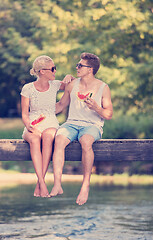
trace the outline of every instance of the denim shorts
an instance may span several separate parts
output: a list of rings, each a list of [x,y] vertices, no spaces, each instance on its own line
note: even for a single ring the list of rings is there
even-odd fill
[[[100,130],[96,126],[92,125],[88,126],[80,126],[72,124],[65,123],[61,125],[56,134],[56,136],[59,135],[63,135],[68,138],[71,142],[75,140],[78,140],[79,142],[80,137],[81,137],[86,134],[88,134],[92,136],[93,136],[93,137],[95,141],[101,139],[102,135]]]

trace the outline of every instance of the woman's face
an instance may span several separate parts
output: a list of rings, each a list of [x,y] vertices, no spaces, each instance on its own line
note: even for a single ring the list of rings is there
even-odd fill
[[[50,61],[47,65],[46,63],[46,67],[43,68],[41,72],[42,74],[43,72],[43,77],[47,78],[49,80],[55,80],[56,67],[53,61]]]

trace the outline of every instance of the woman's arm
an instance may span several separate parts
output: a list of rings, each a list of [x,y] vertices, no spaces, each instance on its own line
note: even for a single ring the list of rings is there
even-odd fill
[[[68,74],[69,75],[66,75],[61,83],[60,90],[65,90],[65,88],[71,81],[75,79],[72,75]]]
[[[22,96],[21,97],[21,102],[22,116],[22,120],[25,126],[29,132],[33,132],[34,128],[33,125],[32,127],[30,122],[29,115],[29,98]]]
[[[59,113],[65,108],[69,105],[70,101],[70,94],[73,87],[74,82],[72,82],[66,86],[65,89],[64,93],[62,97],[59,102],[56,103],[56,107],[55,112],[57,114]]]

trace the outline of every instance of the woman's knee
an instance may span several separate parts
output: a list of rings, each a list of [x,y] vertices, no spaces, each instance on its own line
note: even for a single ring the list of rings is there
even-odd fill
[[[42,140],[48,142],[46,141],[53,142],[54,138],[55,138],[56,130],[57,129],[46,129],[42,134]]]
[[[32,135],[30,136],[26,139],[25,140],[31,145],[37,145],[35,144],[39,145],[41,141],[41,138],[39,136],[35,135]]]

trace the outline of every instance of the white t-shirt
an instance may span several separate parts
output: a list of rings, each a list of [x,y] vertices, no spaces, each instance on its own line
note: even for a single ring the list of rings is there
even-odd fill
[[[30,106],[29,112],[29,116],[30,122],[31,122],[36,119],[42,114],[44,114],[46,118],[41,122],[37,125],[38,130],[42,132],[46,129],[49,128],[58,128],[59,126],[59,124],[55,114],[55,108],[57,91],[59,90],[61,83],[61,81],[57,80],[53,80],[55,81],[49,81],[49,88],[47,91],[43,92],[37,91],[34,85],[34,82],[29,83],[24,85],[21,92],[21,95],[25,97],[29,98],[29,108]]]

